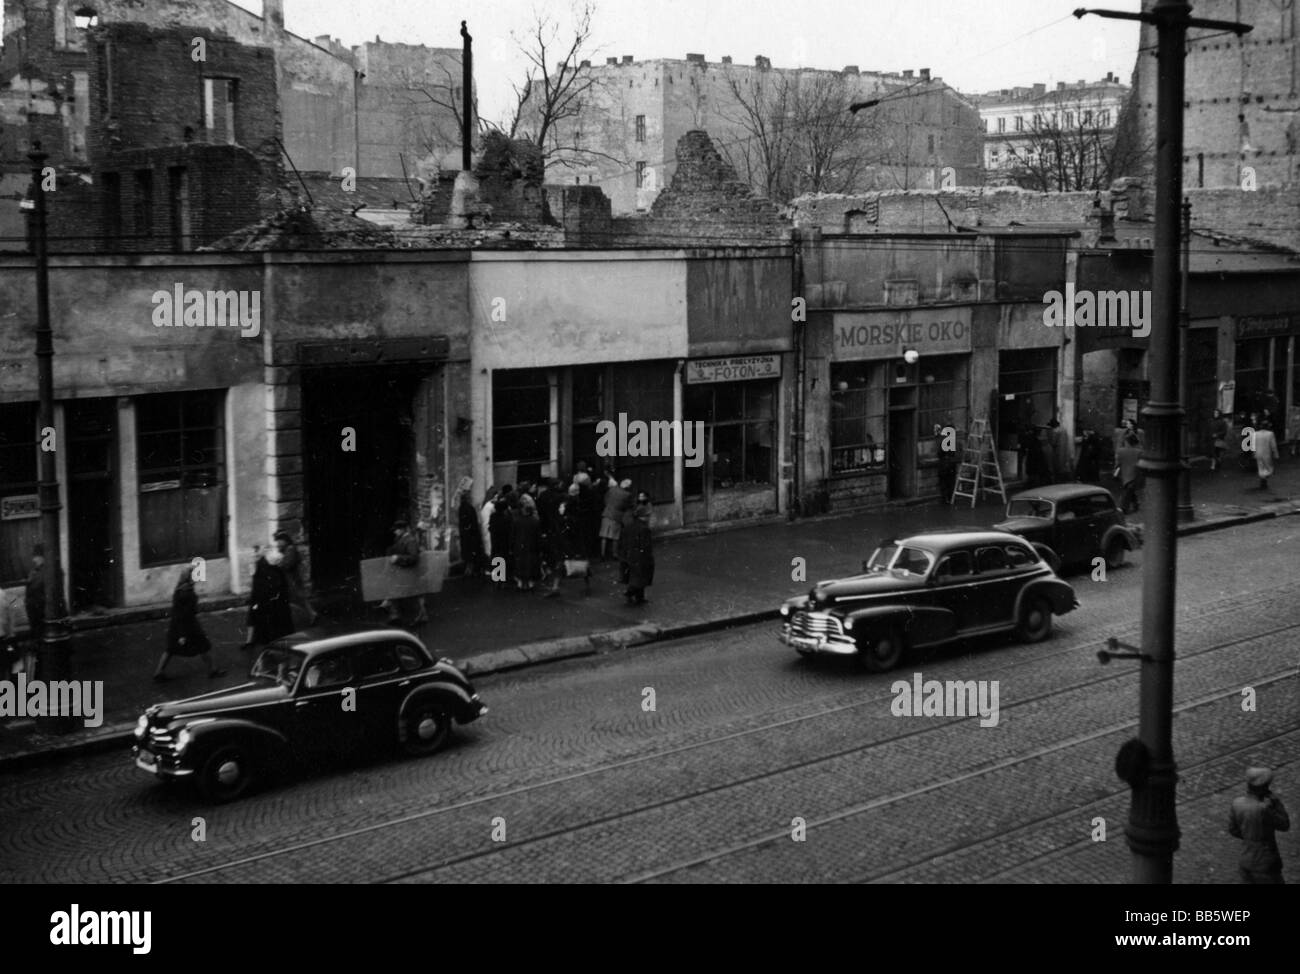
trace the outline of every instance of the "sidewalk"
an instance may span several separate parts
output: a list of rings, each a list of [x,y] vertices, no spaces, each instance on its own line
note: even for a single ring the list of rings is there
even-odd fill
[[[428,599],[430,621],[418,633],[435,655],[453,657],[473,676],[684,636],[773,617],[782,599],[806,591],[817,580],[855,573],[880,538],[942,527],[985,527],[1002,518],[1001,502],[983,501],[973,509],[928,503],[860,514],[837,515],[739,528],[690,537],[660,539],[656,546],[656,574],[648,605],[629,607],[622,600],[615,563],[595,563],[590,595],[584,596],[581,581],[564,581],[559,598],[547,599],[511,588],[500,592],[480,578],[450,578],[441,593]],[[174,679],[160,685],[150,679],[163,645],[166,623],[156,611],[138,610],[121,623],[99,616],[95,627],[75,634],[72,679],[104,681],[103,725],[57,736],[44,734],[30,718],[0,721],[0,768],[65,753],[122,746],[128,740],[136,718],[151,703],[203,693],[242,682],[249,660],[239,649],[245,612],[241,606],[205,612],[201,618],[227,677],[209,681],[199,660],[174,659],[168,669]],[[1300,460],[1285,458],[1267,496],[1251,489],[1257,479],[1234,466],[1213,473],[1204,467],[1193,471],[1192,493],[1197,520],[1178,529],[1184,535],[1300,511]],[[806,581],[792,581],[794,559],[804,559]]]

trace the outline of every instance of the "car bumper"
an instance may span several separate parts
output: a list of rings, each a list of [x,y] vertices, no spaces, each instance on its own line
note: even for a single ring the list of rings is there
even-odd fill
[[[136,767],[157,777],[173,779],[187,777],[194,773],[194,769],[185,767],[172,756],[167,754],[159,754],[147,748],[137,745],[132,748],[133,760]]]
[[[780,633],[778,638],[781,643],[797,650],[800,654],[808,656],[817,655],[856,655],[858,651],[857,643],[847,638],[802,636],[791,634],[787,629]]]

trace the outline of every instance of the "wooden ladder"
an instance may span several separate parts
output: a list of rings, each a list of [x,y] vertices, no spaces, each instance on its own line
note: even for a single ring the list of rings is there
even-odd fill
[[[1005,505],[1006,499],[1004,484],[997,459],[996,448],[986,419],[975,419],[964,442],[963,457],[959,467],[952,498],[950,503],[954,503],[958,497],[969,498],[971,508],[975,506],[977,496],[982,493],[999,495]]]

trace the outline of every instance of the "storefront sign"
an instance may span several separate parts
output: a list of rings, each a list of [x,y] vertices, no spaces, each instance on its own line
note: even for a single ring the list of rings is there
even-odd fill
[[[40,517],[39,500],[38,495],[18,495],[0,499],[0,521],[9,521],[35,518]]]
[[[1237,339],[1242,340],[1291,334],[1291,326],[1292,320],[1289,316],[1281,315],[1271,316],[1245,316],[1237,318]]]
[[[832,323],[832,347],[836,361],[901,358],[906,349],[914,349],[921,355],[968,353],[971,349],[971,310],[967,307],[863,315],[835,314]]]
[[[694,384],[778,378],[781,374],[781,356],[777,354],[745,356],[687,361],[686,380],[688,384]]]

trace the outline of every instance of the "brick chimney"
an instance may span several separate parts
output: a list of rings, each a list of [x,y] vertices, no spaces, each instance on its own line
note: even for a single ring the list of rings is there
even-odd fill
[[[606,65],[617,65],[619,62],[618,57],[606,57]]]
[[[765,56],[759,55],[755,57],[755,66],[761,70],[771,70],[771,62],[769,58]]]
[[[263,0],[263,19],[266,24],[277,31],[284,31],[284,17],[283,0]]]
[[[928,81],[931,80],[930,68],[923,68],[919,69],[920,79],[924,81]]]
[[[722,57],[721,61],[723,65],[728,65],[732,64],[732,57],[729,55]]]
[[[706,60],[705,55],[700,53],[687,53],[686,58],[687,62],[699,64],[703,64],[707,63]]]
[[[1033,95],[1036,97],[1040,97],[1046,95],[1046,87],[1045,83],[1035,83],[1033,86]]]
[[[843,68],[842,74],[847,75],[857,76],[861,73],[858,65],[848,65]]]
[[[913,78],[913,70],[907,69],[902,72],[902,77],[905,79],[909,79]]]
[[[634,62],[634,57],[631,55],[624,55],[622,58],[622,65],[632,65]]]

